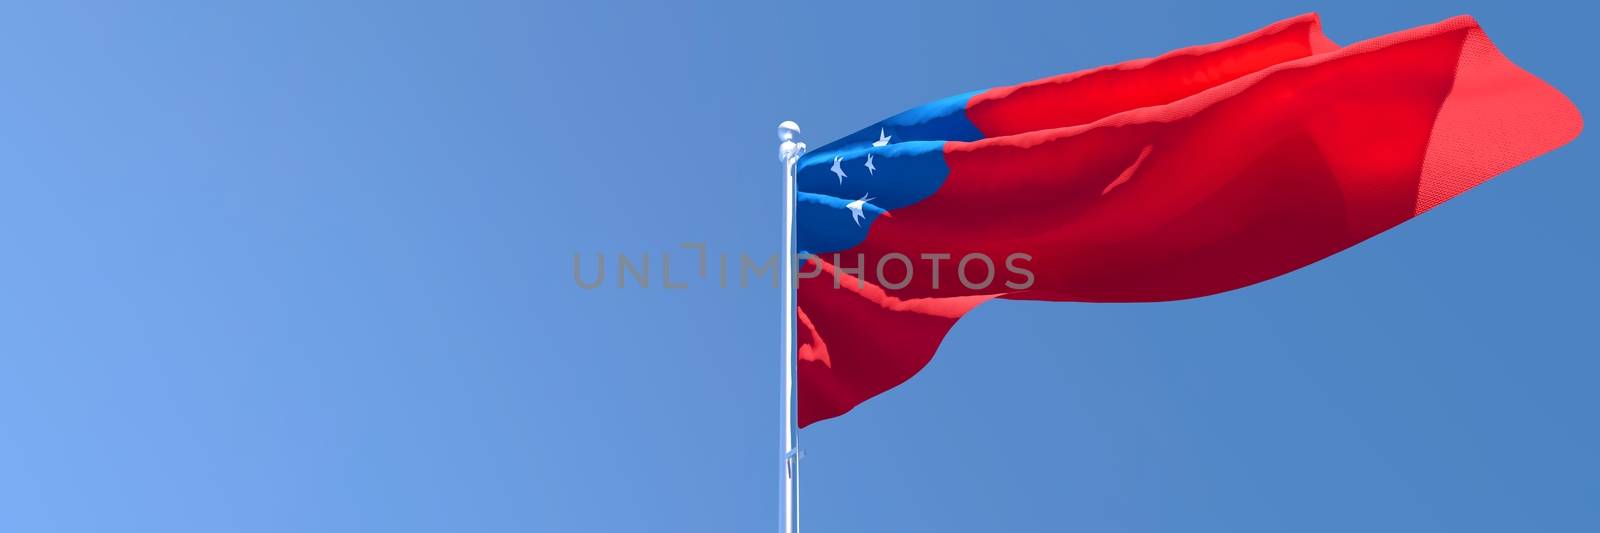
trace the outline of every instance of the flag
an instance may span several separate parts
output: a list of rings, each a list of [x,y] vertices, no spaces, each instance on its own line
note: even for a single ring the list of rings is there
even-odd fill
[[[835,417],[910,378],[928,363],[947,331],[963,314],[992,299],[1098,302],[1154,302],[1201,297],[1254,284],[1310,264],[1410,219],[1506,170],[1568,142],[1581,131],[1581,115],[1561,93],[1504,58],[1473,18],[1463,16],[1341,47],[1324,37],[1315,13],[1285,20],[1229,41],[1183,49],[1165,55],[945,98],[898,114],[805,155],[797,171],[797,248],[801,255],[797,318],[798,425]]]

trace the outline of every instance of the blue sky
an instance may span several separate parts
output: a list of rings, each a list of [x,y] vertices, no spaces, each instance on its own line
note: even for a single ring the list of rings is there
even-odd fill
[[[0,11],[0,420],[0,531],[757,531],[777,525],[777,291],[692,285],[688,290],[580,289],[571,280],[571,254],[658,254],[703,241],[712,253],[763,253],[778,249],[780,183],[773,126],[793,118],[813,147],[902,109],[940,97],[1224,39],[1303,11],[1321,11],[1329,35],[1341,44],[1470,12],[1509,56],[1589,110],[1596,98],[1590,7],[1568,2],[1254,2],[655,4],[291,2],[225,7],[202,2],[12,4]],[[1593,531],[1600,528],[1596,342],[1596,152],[1589,135],[1341,255],[1268,283],[1202,300],[1136,306],[998,301],[959,322],[926,372],[847,416],[805,430],[804,526],[811,531]]]

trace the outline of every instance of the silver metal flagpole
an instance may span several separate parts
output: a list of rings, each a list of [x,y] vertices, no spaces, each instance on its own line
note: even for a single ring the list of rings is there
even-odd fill
[[[799,127],[794,121],[784,121],[779,125],[780,155],[785,171],[784,200],[784,247],[782,253],[783,327],[782,366],[783,370],[781,418],[783,423],[781,452],[782,482],[782,533],[797,533],[799,529],[799,466],[798,429],[795,424],[796,347],[795,336],[796,319],[795,290],[795,215],[797,162],[806,149],[805,144],[798,141]]]

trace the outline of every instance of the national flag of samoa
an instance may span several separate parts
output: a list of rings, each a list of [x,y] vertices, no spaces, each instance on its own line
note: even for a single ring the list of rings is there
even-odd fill
[[[804,156],[797,171],[797,248],[806,257],[798,287],[798,414],[801,427],[841,414],[910,378],[928,363],[949,328],[965,313],[992,299],[1098,302],[1146,302],[1193,298],[1231,290],[1282,275],[1359,243],[1574,138],[1582,128],[1579,112],[1565,96],[1504,57],[1472,18],[1463,16],[1341,47],[1324,36],[1314,13],[1285,20],[1237,38],[1145,59],[950,97],[892,116]]]

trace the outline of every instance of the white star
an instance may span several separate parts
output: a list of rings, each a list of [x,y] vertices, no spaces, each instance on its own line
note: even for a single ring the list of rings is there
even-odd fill
[[[850,211],[853,221],[860,227],[860,221],[865,217],[863,210],[866,203],[874,199],[870,196],[864,195],[861,199],[847,203],[846,208]]]
[[[836,156],[830,170],[837,175],[840,185],[846,176],[845,172],[842,169],[840,164],[842,160],[842,156]]]
[[[875,167],[873,163],[873,154],[869,153],[866,161],[865,166],[869,171],[869,175],[875,175]]]
[[[872,143],[872,147],[882,147],[887,145],[890,141],[891,136],[887,136],[883,128],[880,128],[880,138]]]

